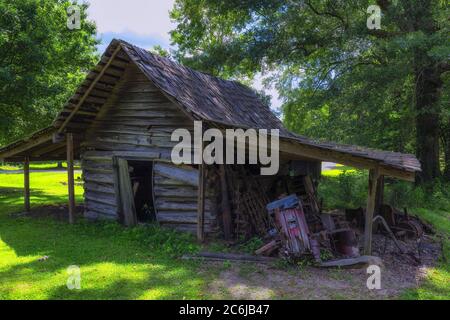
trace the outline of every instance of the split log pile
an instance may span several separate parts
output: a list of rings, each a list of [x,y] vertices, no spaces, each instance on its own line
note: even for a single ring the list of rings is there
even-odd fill
[[[257,236],[264,237],[269,229],[274,226],[270,218],[266,213],[266,205],[270,202],[267,196],[267,190],[265,185],[258,182],[254,176],[250,174],[243,166],[226,166],[226,172],[227,182],[229,186],[234,186],[234,189],[229,192],[234,215],[235,237],[237,240],[248,239],[252,236],[259,235]]]

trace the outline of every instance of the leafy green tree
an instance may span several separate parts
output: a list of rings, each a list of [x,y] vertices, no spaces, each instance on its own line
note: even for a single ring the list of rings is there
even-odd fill
[[[67,8],[74,3],[64,0],[0,0],[0,145],[7,143],[24,135],[50,124],[56,114],[96,60],[96,26],[91,22],[87,21],[85,13],[86,5],[80,5],[81,11],[81,28],[70,30],[67,26],[68,13]]]
[[[450,11],[446,0],[380,0],[376,1],[356,0],[177,0],[170,16],[178,23],[171,40],[178,46],[177,58],[184,63],[213,74],[232,78],[252,78],[259,72],[268,73],[278,89],[284,101],[282,109],[284,122],[292,130],[315,137],[400,151],[415,152],[422,163],[421,181],[429,181],[440,175],[439,163],[442,109],[443,74],[449,70],[448,61],[450,54],[448,15]],[[368,28],[372,12],[367,9],[375,3],[381,10],[381,29]]]

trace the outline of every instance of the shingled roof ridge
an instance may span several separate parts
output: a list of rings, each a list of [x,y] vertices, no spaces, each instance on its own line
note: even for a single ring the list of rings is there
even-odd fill
[[[156,59],[160,59],[161,61],[168,62],[174,64],[190,73],[197,75],[200,74],[205,76],[210,77],[221,82],[230,83],[238,86],[248,90],[252,92],[255,91],[250,87],[246,86],[237,80],[229,79],[224,79],[213,75],[204,71],[199,70],[195,70],[182,64],[179,62],[168,57],[165,57],[154,53],[149,50],[140,47],[130,43],[122,39],[114,38],[111,42],[117,42],[124,45],[131,47],[136,50],[140,50],[144,51]]]

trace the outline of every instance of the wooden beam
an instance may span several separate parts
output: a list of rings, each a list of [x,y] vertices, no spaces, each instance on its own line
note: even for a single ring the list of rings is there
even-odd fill
[[[382,164],[379,161],[335,150],[326,149],[315,146],[303,144],[293,140],[280,137],[279,146],[280,158],[287,158],[282,156],[284,154],[297,159],[304,159],[326,161],[338,163],[354,167],[360,169],[372,169],[377,167],[380,173],[380,174],[397,178],[403,180],[414,182],[415,180],[415,172],[405,170]],[[226,140],[228,138],[225,133],[225,130],[222,131]],[[251,145],[254,149],[259,146]],[[230,140],[229,142],[233,143],[235,142]]]
[[[204,227],[205,205],[205,180],[206,182],[205,175],[205,164],[201,164],[200,166],[199,164],[199,174],[198,197],[198,201],[197,224],[197,240],[199,241],[203,241],[204,239]]]
[[[224,236],[225,240],[231,240],[232,234],[232,226],[231,213],[231,209],[228,196],[228,189],[226,177],[225,167],[222,163],[219,166],[219,171],[221,186],[221,195],[222,199],[221,204],[222,214],[223,228]]]
[[[30,212],[30,181],[29,162],[29,157],[25,157],[24,162],[24,170],[23,168],[24,174],[24,202],[25,212]]]
[[[48,141],[51,141],[53,133],[48,133],[33,139],[25,140],[21,141],[18,146],[13,148],[10,150],[3,152],[5,153],[0,153],[0,158],[3,159],[7,159],[15,155],[26,151]]]
[[[302,144],[294,142],[281,138],[280,141],[280,152],[300,156],[318,160],[339,163],[361,169],[372,169],[377,167],[380,173],[380,174],[389,176],[408,181],[414,181],[415,177],[415,173],[411,171],[407,171],[384,165],[373,159],[369,159],[333,150],[328,150],[317,147]]]
[[[73,134],[68,132],[66,136],[67,156],[67,161],[68,183],[68,187],[69,201],[68,205],[69,213],[69,223],[74,223],[75,209],[75,202],[74,179],[74,165],[73,138]]]
[[[377,185],[380,174],[378,168],[369,170],[369,178],[368,193],[367,206],[365,220],[365,224],[364,247],[364,255],[371,255],[372,247],[372,228],[376,197]]]
[[[98,73],[94,80],[91,83],[88,88],[75,106],[71,113],[69,115],[65,120],[58,130],[58,133],[62,132],[67,125],[75,114],[80,108],[89,95],[89,94],[93,89],[97,83],[102,77],[120,50],[122,49],[120,44],[119,44],[111,56],[109,60],[105,65],[100,73]]]
[[[65,141],[57,143],[53,143],[45,147],[41,148],[38,149],[32,152],[31,153],[31,157],[36,158],[38,158],[46,154],[65,147]]]

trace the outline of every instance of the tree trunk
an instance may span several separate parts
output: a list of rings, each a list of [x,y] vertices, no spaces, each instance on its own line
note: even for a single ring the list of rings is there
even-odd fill
[[[433,67],[428,67],[417,70],[416,75],[416,90],[415,94],[416,100],[416,154],[422,165],[422,171],[418,178],[418,183],[424,183],[429,182],[440,176],[439,159],[439,141],[440,135],[439,106],[438,104],[440,88],[442,85],[439,74]]]
[[[446,123],[442,128],[441,132],[442,138],[442,144],[444,151],[444,158],[445,164],[443,176],[445,180],[450,182],[450,124]]]

